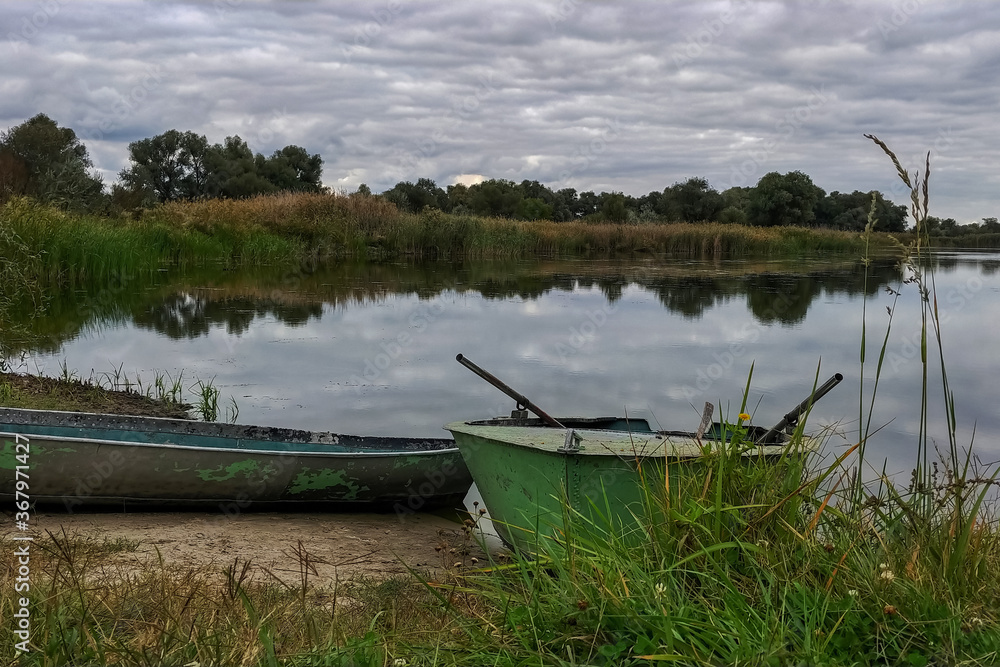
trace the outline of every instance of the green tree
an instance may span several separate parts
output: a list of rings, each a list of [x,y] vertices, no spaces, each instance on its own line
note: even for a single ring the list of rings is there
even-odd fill
[[[725,190],[721,193],[723,201],[723,208],[734,207],[746,212],[749,207],[750,194],[752,187],[746,187],[734,186]]]
[[[577,202],[576,211],[577,217],[586,217],[600,210],[602,199],[593,191],[586,191],[579,194]]]
[[[469,187],[460,183],[447,186],[448,210],[457,213],[464,213],[470,210],[469,193]]]
[[[568,221],[575,220],[578,216],[579,199],[575,188],[564,188],[554,192],[552,219],[559,221]]]
[[[28,169],[24,161],[9,151],[0,151],[0,205],[12,197],[26,194],[30,183]]]
[[[223,144],[215,144],[208,149],[205,156],[205,163],[208,174],[205,194],[211,197],[234,198],[244,198],[278,191],[278,187],[261,173],[266,161],[261,155],[254,155],[247,143],[238,136],[226,137]]]
[[[516,217],[519,204],[522,198],[521,192],[518,186],[511,181],[502,179],[490,179],[469,187],[469,198],[472,209],[478,215],[512,218]]]
[[[104,205],[103,180],[92,170],[93,164],[84,145],[71,128],[62,128],[48,116],[41,113],[0,135],[0,197],[21,194],[29,195],[42,202],[77,210],[94,210]]]
[[[323,160],[319,154],[309,155],[305,149],[294,145],[289,145],[275,152],[265,160],[258,171],[262,177],[268,181],[278,190],[283,191],[306,192],[320,192],[323,188],[321,178]]]
[[[415,184],[408,181],[398,183],[391,189],[382,193],[385,198],[394,203],[402,210],[413,212],[420,212],[426,207],[437,208],[443,210],[450,210],[448,195],[433,180],[426,178],[421,178]]]
[[[536,198],[541,199],[548,204],[554,198],[554,194],[552,190],[543,184],[536,180],[529,181],[525,179],[518,186],[523,197],[528,198]]]
[[[120,172],[119,177],[125,187],[136,190],[143,189],[151,190],[158,202],[190,199],[209,194],[209,172],[205,161],[209,146],[205,136],[171,129],[162,134],[130,143],[128,148],[131,165]]]
[[[856,190],[849,194],[834,191],[818,200],[815,209],[815,225],[851,231],[862,231],[867,224],[873,196],[876,202],[875,213],[878,220],[878,231],[899,232],[905,230],[907,211],[906,206],[896,205],[888,201],[877,191],[862,192]]]
[[[747,215],[749,224],[760,226],[793,225],[798,226],[811,226],[815,219],[815,205],[826,194],[822,189],[814,185],[810,177],[801,171],[794,171],[783,175],[777,172],[771,172],[762,177],[758,183],[750,192]]]
[[[718,221],[724,224],[736,224],[743,225],[747,224],[747,214],[744,209],[736,206],[727,206],[721,210],[718,217]]]
[[[553,211],[552,206],[546,203],[543,199],[535,197],[520,200],[517,211],[517,217],[524,220],[547,220],[551,219]]]
[[[715,221],[724,206],[722,195],[708,184],[706,178],[694,177],[683,182],[679,182],[665,189],[659,203],[660,212],[670,221],[694,222],[705,221]]]
[[[601,212],[606,220],[617,223],[624,223],[628,218],[628,209],[626,205],[626,198],[624,194],[620,192],[613,192],[604,195],[601,207]]]

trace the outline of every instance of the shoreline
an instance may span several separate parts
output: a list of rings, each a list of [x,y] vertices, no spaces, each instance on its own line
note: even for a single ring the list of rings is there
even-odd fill
[[[112,557],[111,562],[128,570],[151,566],[159,557],[166,566],[224,566],[227,560],[253,561],[263,568],[276,572],[285,551],[295,547],[297,540],[311,554],[320,580],[332,576],[391,576],[408,574],[409,568],[425,570],[434,576],[442,576],[455,562],[441,557],[462,541],[462,522],[457,512],[451,519],[440,513],[414,512],[401,517],[394,513],[362,512],[242,512],[234,515],[207,511],[130,512],[108,510],[60,512],[58,506],[44,506],[32,514],[35,540],[43,542],[53,533],[87,541],[96,538],[98,551],[109,542],[136,546]],[[4,372],[0,374],[0,407],[106,413],[192,419],[190,405],[146,396],[138,392],[107,389],[89,381]],[[15,531],[8,526],[3,537],[7,541]]]

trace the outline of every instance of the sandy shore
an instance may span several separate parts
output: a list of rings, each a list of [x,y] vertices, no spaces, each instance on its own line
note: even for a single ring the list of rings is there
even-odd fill
[[[67,514],[41,513],[32,516],[32,527],[38,543],[51,539],[46,532],[100,542],[122,538],[139,543],[137,548],[117,552],[111,558],[136,568],[158,567],[161,557],[165,566],[207,566],[225,569],[238,559],[288,582],[299,581],[303,552],[312,566],[309,580],[318,584],[360,576],[389,576],[406,573],[409,567],[435,578],[472,556],[483,557],[472,543],[472,553],[463,555],[464,536],[461,523],[433,514],[418,513],[400,517],[395,514],[349,513],[249,513],[233,516],[189,512],[167,513],[106,513]],[[4,541],[8,541],[12,531],[7,531]]]

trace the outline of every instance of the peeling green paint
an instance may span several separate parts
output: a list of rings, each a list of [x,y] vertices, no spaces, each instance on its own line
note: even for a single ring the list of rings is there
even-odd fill
[[[308,490],[321,490],[338,487],[343,487],[347,491],[340,496],[345,500],[354,500],[358,498],[359,492],[371,490],[368,486],[359,486],[355,480],[346,478],[346,471],[342,470],[320,469],[312,473],[310,468],[305,468],[294,479],[287,492],[291,494],[298,494]]]
[[[241,472],[246,478],[258,468],[258,461],[252,458],[233,463],[227,466],[221,465],[213,469],[201,469],[197,470],[198,476],[204,481],[224,481],[232,479]]]
[[[395,458],[393,464],[393,469],[396,470],[417,466],[426,467],[426,457],[414,456],[400,456]]]
[[[15,457],[20,454],[23,455],[23,451],[17,452],[14,439],[9,439],[5,438],[3,441],[3,446],[0,450],[0,469],[14,470],[17,465],[22,465]],[[63,453],[74,454],[78,451],[72,447],[52,447],[29,440],[30,448],[29,458],[36,463],[40,457],[56,453]],[[30,438],[30,436],[25,436],[25,438]]]
[[[261,468],[258,473],[259,480],[266,483],[272,479],[270,478],[277,476],[279,472],[278,467],[268,461]]]

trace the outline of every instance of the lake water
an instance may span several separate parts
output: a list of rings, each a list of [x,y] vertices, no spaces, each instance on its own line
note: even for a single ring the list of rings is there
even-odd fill
[[[846,380],[814,408],[809,430],[835,424],[834,451],[857,439],[859,405],[859,357],[864,299],[867,295],[868,360],[864,390],[868,397],[881,342],[900,276],[890,261],[870,268],[867,285],[860,263],[836,259],[706,261],[663,258],[643,261],[552,261],[344,265],[231,272],[209,269],[122,280],[113,285],[58,295],[20,346],[28,354],[15,364],[25,371],[59,375],[63,364],[83,377],[119,372],[149,382],[158,373],[212,381],[222,391],[221,406],[237,401],[240,422],[362,434],[442,436],[445,422],[509,413],[514,402],[455,362],[461,352],[554,415],[621,415],[650,419],[664,429],[695,430],[707,400],[735,419],[752,363],[753,375],[748,404],[755,424],[769,426],[808,395],[818,371],[820,382],[840,371]],[[957,406],[960,443],[969,444],[975,426],[976,449],[987,462],[1000,457],[1000,253],[941,253],[933,260],[948,373]],[[884,427],[870,440],[869,456],[888,459],[890,471],[909,471],[916,453],[921,373],[919,358],[920,300],[914,284],[903,284],[896,306],[872,424]],[[931,436],[947,446],[937,362],[931,363]]]

